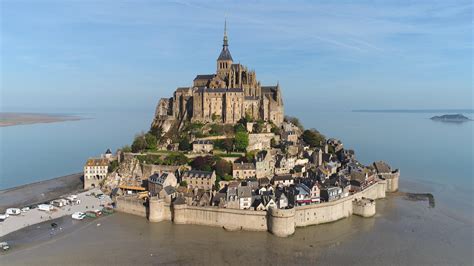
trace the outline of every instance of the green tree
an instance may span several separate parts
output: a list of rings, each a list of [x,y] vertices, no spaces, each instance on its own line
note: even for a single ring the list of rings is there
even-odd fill
[[[132,152],[136,153],[144,150],[147,148],[147,144],[144,135],[140,134],[141,135],[137,135],[134,140],[131,147]]]
[[[248,146],[249,142],[249,140],[248,133],[244,132],[237,132],[235,135],[235,146],[236,150],[241,151],[245,151]]]
[[[221,159],[217,161],[214,166],[214,170],[216,171],[216,175],[222,178],[227,175],[231,175],[232,173],[232,164],[225,160]]]
[[[264,126],[264,122],[262,120],[258,120],[260,121],[257,121],[257,123],[255,123],[253,127],[253,131],[256,133],[261,133],[263,130]]]
[[[234,144],[233,139],[229,138],[228,138],[223,141],[223,147],[227,153],[231,153],[229,152],[233,151],[233,148]]]
[[[151,134],[152,133],[148,133],[145,135],[145,139],[147,147],[146,148],[150,150],[155,150],[157,147],[157,141],[158,141],[155,135]]]
[[[193,169],[204,171],[212,171],[212,167],[214,163],[214,161],[213,157],[209,156],[199,156],[195,158],[194,159],[190,164]]]
[[[180,182],[180,186],[185,187],[187,187],[187,182],[183,180],[183,181]]]
[[[298,118],[289,116],[285,116],[285,119],[284,120],[291,123],[296,126],[302,130],[304,130],[304,126],[301,123]]]
[[[188,163],[188,159],[187,158],[183,153],[179,152],[175,152],[170,154],[165,158],[164,163],[168,165],[183,165]]]
[[[246,128],[243,124],[239,123],[234,126],[234,131],[235,133],[242,132],[247,132]]]
[[[162,131],[160,127],[154,127],[150,128],[150,129],[148,133],[152,134],[153,135],[158,139],[160,139],[162,134]]]
[[[309,129],[311,130],[305,130],[303,133],[302,137],[305,143],[306,143],[313,147],[321,147],[324,142],[326,141],[324,135],[320,134],[317,130],[313,129]]]
[[[180,140],[179,145],[179,150],[184,151],[189,151],[191,149],[191,145],[189,141],[189,138],[185,137],[184,137]]]
[[[128,145],[126,145],[122,147],[121,150],[123,152],[132,152],[132,150],[130,146]]]

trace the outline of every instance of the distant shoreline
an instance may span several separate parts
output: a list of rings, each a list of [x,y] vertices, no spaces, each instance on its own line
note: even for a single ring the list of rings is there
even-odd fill
[[[28,113],[6,112],[0,112],[0,127],[5,127],[23,125],[28,125],[42,123],[52,123],[70,121],[74,121],[83,120],[84,118],[78,116],[70,115],[57,114],[37,113]]]

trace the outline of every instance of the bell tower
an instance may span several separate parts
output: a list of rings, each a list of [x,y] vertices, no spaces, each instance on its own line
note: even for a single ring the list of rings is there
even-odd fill
[[[228,40],[227,33],[226,22],[225,20],[224,31],[223,46],[220,54],[217,60],[217,75],[223,79],[225,79],[230,71],[233,61],[232,57],[228,48]]]

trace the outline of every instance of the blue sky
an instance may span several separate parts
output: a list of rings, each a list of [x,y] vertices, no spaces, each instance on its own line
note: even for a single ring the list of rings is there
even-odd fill
[[[183,1],[123,1],[117,0],[75,1],[59,0],[51,1],[1,0],[1,109],[55,109],[59,110],[80,109],[153,109],[159,98],[171,96],[176,86],[190,86],[195,75],[215,72],[215,61],[221,49],[224,19],[227,18],[230,50],[234,59],[256,70],[258,79],[265,85],[281,83],[287,111],[304,105],[319,109],[334,109],[447,108],[472,108],[473,101],[472,66],[473,54],[472,1]]]

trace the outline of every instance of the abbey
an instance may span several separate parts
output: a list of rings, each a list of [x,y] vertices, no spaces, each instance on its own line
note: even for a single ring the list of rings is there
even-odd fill
[[[216,74],[202,74],[198,75],[194,78],[192,86],[177,88],[172,98],[164,98],[159,101],[155,116],[154,124],[157,124],[158,120],[169,120],[171,119],[180,121],[187,120],[194,122],[211,122],[229,124],[237,123],[241,118],[249,116],[256,120],[260,119],[266,121],[271,122],[278,126],[283,122],[284,114],[282,96],[280,90],[279,84],[272,86],[262,86],[257,79],[255,71],[249,70],[246,66],[234,62],[229,49],[226,25],[224,31],[223,46],[216,63]]]

